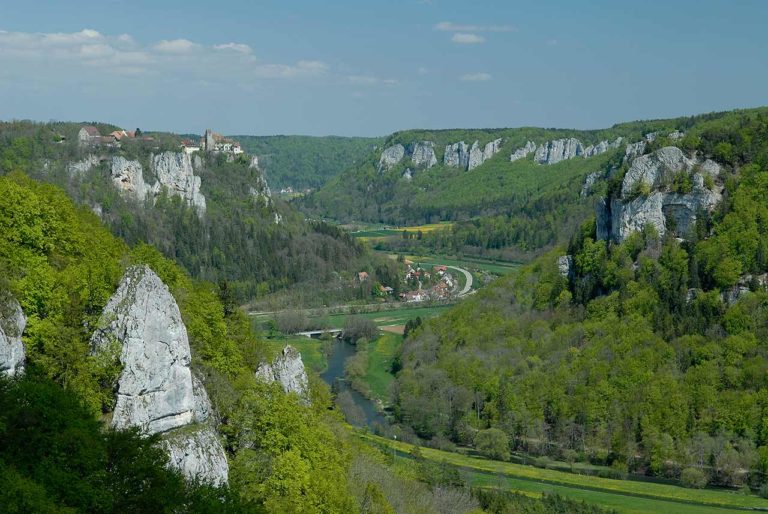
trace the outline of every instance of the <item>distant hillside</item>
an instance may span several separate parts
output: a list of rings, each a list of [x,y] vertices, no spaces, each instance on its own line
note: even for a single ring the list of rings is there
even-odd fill
[[[420,243],[441,251],[462,251],[489,255],[501,249],[512,248],[524,252],[538,251],[564,241],[573,228],[593,212],[595,195],[582,194],[587,176],[598,176],[611,169],[622,167],[626,153],[637,152],[641,143],[645,152],[673,141],[687,148],[695,147],[697,134],[716,123],[736,123],[742,113],[768,112],[765,108],[663,120],[642,121],[619,124],[608,129],[587,131],[532,128],[469,130],[410,130],[392,134],[379,150],[370,153],[362,164],[330,180],[323,188],[301,201],[300,207],[312,216],[331,218],[342,222],[363,221],[401,226],[444,221],[457,221],[450,230],[432,233]]]
[[[290,187],[297,191],[309,188],[316,189],[320,187],[329,179],[352,167],[358,166],[373,150],[384,142],[384,138],[367,138],[330,136],[324,137],[298,136],[250,136],[238,135],[231,138],[238,140],[246,152],[258,156],[260,166],[265,172],[270,185],[277,191],[283,188]]]

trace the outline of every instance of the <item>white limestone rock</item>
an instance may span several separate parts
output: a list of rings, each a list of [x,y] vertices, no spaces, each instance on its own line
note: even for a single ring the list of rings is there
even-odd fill
[[[437,159],[434,150],[434,143],[430,141],[422,141],[413,143],[411,151],[411,161],[415,167],[426,167],[427,169],[437,164]]]
[[[483,151],[479,145],[479,141],[475,141],[472,145],[469,152],[469,158],[467,166],[467,170],[470,171],[475,168],[479,166],[483,163]]]
[[[405,157],[405,147],[400,144],[396,144],[387,148],[382,152],[379,163],[378,169],[379,173],[388,170],[399,163]]]
[[[111,179],[122,195],[130,197],[140,202],[146,199],[151,190],[150,186],[144,181],[142,164],[136,160],[128,160],[121,156],[113,156],[110,162],[110,169]]]
[[[271,364],[262,363],[255,372],[257,378],[267,383],[278,382],[286,393],[294,393],[298,395],[306,401],[308,401],[309,393],[309,387],[307,374],[300,354],[296,349],[289,345],[287,345]]]
[[[557,266],[558,264],[558,271],[561,276],[565,278],[570,278],[573,272],[573,257],[570,255],[567,255],[558,257]]]
[[[673,141],[677,141],[681,139],[685,136],[685,133],[681,131],[677,130],[674,131],[668,134],[668,138]]]
[[[483,151],[482,157],[484,162],[488,160],[498,153],[501,149],[502,139],[498,138],[488,143],[484,146]]]
[[[201,215],[206,209],[206,198],[200,191],[201,181],[200,177],[195,175],[190,155],[184,152],[168,152],[152,156],[152,169],[157,181],[152,189],[154,194],[158,195],[164,188],[169,194],[181,197],[188,205],[195,207]]]
[[[645,140],[627,144],[624,157],[625,161],[630,162],[634,159],[644,154],[646,147],[647,143]]]
[[[583,155],[583,148],[582,144],[578,139],[572,138],[553,140],[543,144],[537,148],[533,159],[538,163],[551,165],[559,162],[577,157]]]
[[[716,184],[711,190],[705,187],[705,176],[709,175],[713,179],[717,179],[721,168],[717,163],[707,160],[702,163],[697,160],[686,157],[678,147],[664,147],[652,153],[636,158],[625,175],[620,195],[611,199],[608,205],[598,205],[598,237],[605,238],[608,231],[613,240],[621,242],[632,233],[642,230],[645,225],[651,224],[661,237],[666,234],[668,221],[672,219],[675,230],[675,235],[680,238],[687,237],[694,226],[699,212],[703,211],[712,212],[722,199],[722,186]],[[679,173],[686,173],[692,178],[693,186],[690,192],[682,193],[669,189],[674,179]],[[640,194],[641,190],[650,191],[648,195]],[[604,226],[609,223],[610,227],[607,231]]]
[[[444,165],[446,166],[467,169],[469,162],[469,146],[463,141],[447,145],[444,154]]]
[[[163,432],[189,424],[194,420],[195,397],[190,366],[191,358],[187,334],[178,306],[167,287],[148,266],[135,266],[127,270],[116,292],[107,303],[99,321],[99,327],[91,338],[92,353],[118,351],[117,356],[123,367],[117,386],[117,398],[111,425],[119,429],[138,427],[146,434]]]
[[[623,137],[619,137],[612,142],[605,140],[601,141],[597,144],[588,146],[583,150],[583,157],[586,158],[592,157],[609,151],[620,147],[623,141]]]
[[[594,186],[603,174],[603,173],[598,171],[588,174],[585,179],[580,195],[582,198],[588,196]]]
[[[100,158],[93,154],[89,154],[82,160],[74,163],[70,163],[67,167],[67,170],[70,176],[71,177],[82,176],[89,172],[93,167],[98,166],[100,162]]]
[[[537,147],[535,143],[531,141],[527,141],[526,145],[522,148],[517,149],[511,154],[510,158],[510,162],[514,162],[521,159],[526,158],[530,154],[535,152]]]
[[[208,425],[177,430],[163,436],[160,445],[168,454],[170,467],[180,470],[184,476],[191,480],[198,480],[217,486],[227,483],[228,479],[228,464],[226,455],[214,429]]]
[[[26,325],[26,318],[18,302],[8,292],[0,291],[0,374],[11,376],[23,373],[25,361],[25,350],[22,340],[22,335]]]
[[[411,181],[413,177],[413,173],[411,169],[409,168],[407,168],[403,174],[403,179],[408,180],[406,181]]]

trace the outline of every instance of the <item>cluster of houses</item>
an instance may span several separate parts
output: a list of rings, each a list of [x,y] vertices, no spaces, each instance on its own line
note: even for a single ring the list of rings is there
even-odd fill
[[[97,127],[90,125],[82,126],[78,133],[78,144],[81,146],[98,146],[119,147],[122,140],[133,139],[138,139],[144,141],[153,141],[154,139],[149,136],[137,136],[135,131],[117,130],[105,135],[101,134]]]
[[[213,153],[224,153],[234,155],[238,155],[244,153],[239,142],[226,138],[219,134],[215,133],[210,129],[206,129],[205,133],[197,142],[187,139],[183,140],[181,145],[182,149],[185,153],[191,154],[195,152],[201,151]]]
[[[445,300],[450,298],[456,291],[458,285],[453,277],[447,270],[447,266],[441,265],[434,265],[431,272],[419,266],[414,267],[409,263],[404,278],[404,282],[413,284],[414,282],[418,284],[416,289],[398,294],[402,302],[413,303],[422,302],[430,300]],[[367,271],[359,271],[356,277],[358,285],[371,279]],[[382,295],[393,295],[393,288],[379,284],[378,289]]]

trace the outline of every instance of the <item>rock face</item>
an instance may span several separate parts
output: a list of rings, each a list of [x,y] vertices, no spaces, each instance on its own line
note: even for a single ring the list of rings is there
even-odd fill
[[[645,141],[638,141],[638,142],[627,144],[625,151],[625,155],[624,159],[627,161],[630,161],[644,154],[647,142]]]
[[[405,147],[400,144],[396,144],[385,149],[381,155],[378,168],[379,172],[386,171],[399,163],[405,157]]]
[[[583,154],[584,157],[587,158],[591,157],[610,151],[610,150],[619,148],[623,142],[623,137],[619,137],[612,142],[605,140],[601,141],[597,144],[588,146],[584,149]]]
[[[461,142],[450,144],[446,146],[444,156],[444,166],[455,167],[466,169],[469,163],[469,148],[465,142],[461,140]]]
[[[196,208],[202,215],[206,208],[206,199],[200,191],[201,181],[200,177],[195,175],[191,156],[187,153],[165,152],[151,156],[151,170],[156,182],[151,186],[144,181],[143,168],[140,162],[136,160],[127,160],[121,156],[112,157],[110,164],[110,171],[112,180],[116,187],[125,195],[139,201],[144,201],[147,197],[156,198],[164,189],[168,194],[181,197],[187,204]]]
[[[404,171],[402,178],[408,181],[411,181],[413,177],[413,173],[411,169],[409,168]]]
[[[434,150],[434,143],[430,141],[420,141],[422,142],[417,142],[412,145],[411,154],[411,159],[414,166],[430,168],[438,163]]]
[[[256,377],[261,380],[268,383],[278,382],[286,393],[295,393],[305,400],[308,400],[309,390],[308,379],[303,362],[299,353],[296,349],[289,345],[273,360],[272,364],[262,363],[256,371]]]
[[[582,197],[586,197],[591,191],[593,187],[601,176],[603,172],[594,172],[586,176],[580,195]]]
[[[144,201],[149,193],[151,189],[144,180],[143,175],[143,169],[140,161],[130,161],[121,156],[116,156],[111,158],[110,169],[111,177],[114,184],[120,191],[124,195],[139,201]]]
[[[483,162],[489,159],[499,152],[501,149],[502,138],[497,139],[492,141],[486,144],[483,149]]]
[[[0,374],[11,376],[24,372],[25,350],[21,339],[26,323],[26,319],[18,302],[8,292],[0,291]]]
[[[517,149],[511,154],[510,159],[510,163],[524,158],[535,151],[537,147],[535,143],[531,141],[527,141],[526,145],[522,148]]]
[[[68,165],[67,170],[70,176],[80,176],[84,175],[101,162],[98,156],[91,154],[85,157],[82,161],[75,162]]]
[[[483,161],[483,151],[480,147],[478,141],[475,141],[470,148],[469,157],[467,168],[469,171],[481,165]]]
[[[573,257],[570,255],[567,255],[558,257],[557,265],[559,274],[565,278],[570,278],[573,272]]]
[[[187,477],[191,479],[198,479],[218,486],[228,482],[228,465],[226,455],[213,428],[207,426],[190,433],[171,433],[162,439],[160,446],[166,450],[170,458],[170,466],[180,470]]]
[[[172,195],[181,197],[185,202],[194,207],[200,212],[205,212],[206,206],[206,200],[200,191],[201,181],[200,177],[195,175],[190,155],[184,152],[175,153],[171,151],[152,156],[152,170],[157,180],[152,190],[157,196],[164,187]]]
[[[199,477],[214,483],[227,482],[226,456],[211,427],[206,425],[198,426],[211,418],[212,408],[202,383],[193,375],[190,366],[191,357],[186,330],[178,306],[167,287],[153,271],[146,266],[138,266],[128,269],[115,294],[110,298],[99,321],[99,327],[91,338],[92,353],[107,352],[118,359],[123,368],[117,382],[117,398],[112,417],[112,426],[119,429],[138,426],[144,434],[164,433],[164,444],[171,456],[171,462],[190,477]]]
[[[563,139],[553,140],[543,144],[537,149],[534,156],[534,160],[541,164],[555,164],[562,161],[583,155],[583,148],[582,144],[578,139],[572,138]]]
[[[600,203],[597,208],[598,228],[598,237],[607,238],[620,242],[632,233],[642,230],[645,225],[651,224],[662,237],[666,233],[668,220],[672,220],[676,237],[686,237],[694,225],[699,211],[711,212],[722,199],[722,186],[714,186],[711,190],[707,188],[705,176],[709,176],[714,184],[720,172],[720,165],[710,160],[702,162],[686,157],[678,147],[665,147],[655,152],[635,158],[624,177],[620,194],[609,201]],[[670,185],[680,175],[686,175],[691,179],[692,187],[686,192],[672,190]]]

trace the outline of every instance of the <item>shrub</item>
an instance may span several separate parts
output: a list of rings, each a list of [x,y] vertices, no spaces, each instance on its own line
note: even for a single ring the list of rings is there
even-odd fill
[[[696,468],[689,467],[682,470],[680,478],[682,485],[686,487],[700,489],[706,486],[708,481],[707,476],[704,472]]]

